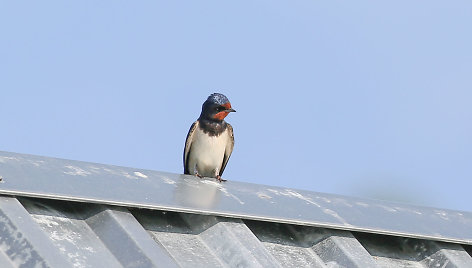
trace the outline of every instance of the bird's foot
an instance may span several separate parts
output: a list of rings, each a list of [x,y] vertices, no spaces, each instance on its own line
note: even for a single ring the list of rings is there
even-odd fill
[[[220,183],[223,182],[227,181],[228,180],[224,179],[219,175],[218,174],[216,178]]]
[[[198,172],[194,175],[201,179],[205,176],[200,175]]]

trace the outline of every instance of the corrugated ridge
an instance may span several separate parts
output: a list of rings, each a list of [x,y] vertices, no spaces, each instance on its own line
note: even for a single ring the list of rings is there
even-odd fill
[[[472,258],[470,254],[470,246],[426,240],[351,232],[338,230],[259,221],[232,219],[203,215],[141,209],[130,209],[72,202],[25,198],[0,197],[0,267],[36,266],[41,267],[258,267],[461,267],[472,267]]]

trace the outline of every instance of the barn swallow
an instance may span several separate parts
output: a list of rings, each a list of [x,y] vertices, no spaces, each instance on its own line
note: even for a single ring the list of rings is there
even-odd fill
[[[225,180],[221,177],[233,150],[234,142],[233,127],[223,119],[231,112],[236,112],[232,107],[227,97],[219,93],[212,93],[203,104],[201,113],[198,119],[192,125],[187,135],[183,157],[184,167],[184,174],[188,174],[195,175],[201,178],[206,177],[216,178],[220,182]]]

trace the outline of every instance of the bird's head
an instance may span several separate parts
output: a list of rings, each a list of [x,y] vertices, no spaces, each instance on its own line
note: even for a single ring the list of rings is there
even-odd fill
[[[227,97],[222,94],[218,93],[212,93],[202,105],[202,111],[200,117],[202,119],[206,119],[219,122],[223,120],[231,112],[236,112],[232,107]]]

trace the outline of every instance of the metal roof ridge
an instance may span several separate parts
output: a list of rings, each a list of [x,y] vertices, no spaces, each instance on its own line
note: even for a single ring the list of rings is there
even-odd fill
[[[201,214],[246,219],[304,225],[381,234],[419,238],[458,243],[472,244],[472,212],[427,207],[377,200],[314,192],[303,190],[233,181],[229,181],[222,184],[210,179],[199,179],[193,176],[148,170],[56,158],[5,152],[0,152],[0,176],[4,177],[0,184],[0,194],[72,201],[96,203],[111,205]]]

